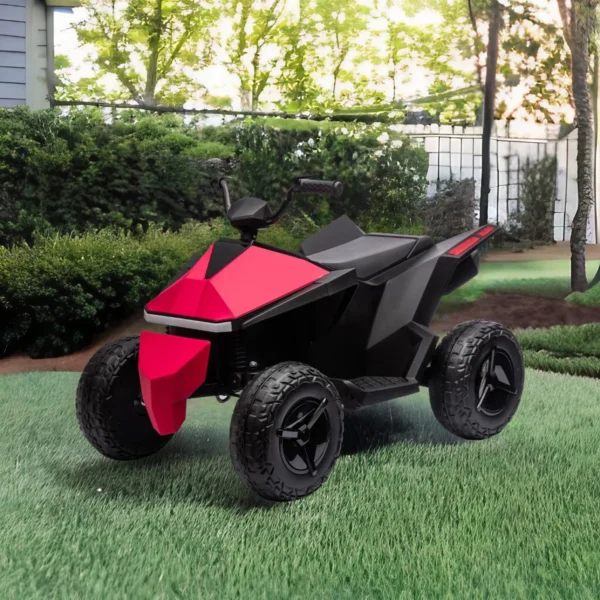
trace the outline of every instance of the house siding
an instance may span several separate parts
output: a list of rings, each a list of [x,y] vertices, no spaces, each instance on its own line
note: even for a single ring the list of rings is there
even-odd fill
[[[48,63],[47,34],[47,10],[44,0],[27,0],[27,62],[26,66],[27,88],[26,101],[27,105],[35,109],[45,108],[49,106],[48,97],[47,67]],[[14,1],[12,0],[0,0],[1,1]]]
[[[0,0],[0,107],[18,106],[26,103],[26,0]]]

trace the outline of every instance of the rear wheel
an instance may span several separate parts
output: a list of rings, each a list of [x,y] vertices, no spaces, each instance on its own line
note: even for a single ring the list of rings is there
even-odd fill
[[[278,501],[295,500],[316,491],[326,480],[340,453],[343,434],[343,411],[337,390],[329,380],[314,368],[298,363],[283,363],[263,371],[245,388],[234,410],[230,434],[230,449],[234,467],[243,482],[267,499]]]
[[[438,421],[447,429],[456,435],[468,439],[484,439],[499,433],[510,421],[518,408],[524,384],[524,365],[520,346],[512,333],[498,323],[480,320],[463,323],[449,332],[436,351],[432,363],[429,384],[431,406]]]
[[[155,453],[165,446],[173,435],[161,436],[154,429],[142,400],[140,380],[138,371],[139,337],[134,336],[118,340],[100,349],[90,360],[81,376],[77,392],[76,409],[80,428],[90,443],[104,456],[117,460],[129,460],[141,458]]]

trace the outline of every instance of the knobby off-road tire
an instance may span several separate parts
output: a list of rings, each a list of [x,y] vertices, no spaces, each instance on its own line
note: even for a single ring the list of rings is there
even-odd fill
[[[266,369],[252,380],[243,391],[234,410],[230,432],[230,451],[235,471],[244,483],[264,498],[276,501],[291,501],[308,495],[317,490],[327,479],[340,453],[343,435],[343,409],[337,389],[324,375],[312,367],[297,362],[285,362]],[[302,439],[287,439],[297,430]],[[308,433],[306,428],[311,424],[313,417],[316,419]]]
[[[485,439],[497,434],[510,422],[518,407],[523,389],[524,377],[523,356],[518,342],[511,332],[498,323],[482,320],[476,320],[460,324],[449,332],[435,352],[432,362],[429,384],[431,406],[438,421],[453,434],[466,439]],[[491,405],[487,406],[482,399],[486,381],[481,380],[490,368],[490,364],[497,364],[510,381],[511,391],[497,389],[488,394],[485,401]]]
[[[117,460],[130,460],[142,458],[154,454],[165,446],[173,435],[161,436],[154,429],[141,399],[141,388],[138,371],[139,337],[133,336],[120,339],[101,348],[88,362],[79,381],[76,404],[77,416],[81,430],[90,443],[104,456]]]

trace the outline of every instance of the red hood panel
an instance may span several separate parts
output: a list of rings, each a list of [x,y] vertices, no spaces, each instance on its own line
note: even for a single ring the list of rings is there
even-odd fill
[[[308,261],[286,254],[255,246],[251,246],[226,266],[209,279],[204,280],[212,246],[194,267],[149,303],[146,308],[150,312],[210,321],[227,321],[238,318],[299,290],[328,274],[328,271]]]

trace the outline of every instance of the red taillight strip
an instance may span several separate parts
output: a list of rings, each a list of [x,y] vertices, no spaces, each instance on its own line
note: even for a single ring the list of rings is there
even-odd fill
[[[482,240],[478,237],[470,237],[465,240],[454,247],[448,251],[448,254],[454,256],[459,256],[465,252],[470,248],[479,243]]]
[[[494,226],[489,225],[484,228],[480,230],[475,234],[479,237],[484,237],[496,229]]]
[[[448,254],[452,256],[459,256],[463,254],[472,247],[482,242],[482,239],[494,231],[496,227],[489,225],[487,225],[465,240],[461,242],[449,250]]]

